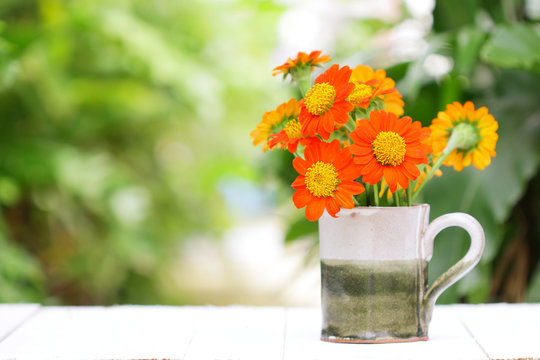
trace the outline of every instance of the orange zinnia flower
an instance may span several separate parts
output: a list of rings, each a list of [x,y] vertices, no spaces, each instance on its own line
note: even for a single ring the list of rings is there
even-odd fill
[[[300,112],[300,108],[297,100],[293,98],[286,103],[280,105],[274,110],[264,113],[262,121],[257,126],[250,134],[251,138],[253,138],[253,145],[257,145],[263,142],[263,151],[267,151],[268,148],[273,149],[277,143],[271,145],[269,140],[276,134],[280,132],[284,127],[286,128],[289,123],[294,121],[298,122],[298,117]]]
[[[349,67],[345,66],[340,69],[339,65],[335,64],[322,74],[317,77],[314,84],[303,99],[299,102],[301,109],[299,120],[302,125],[302,134],[313,137],[317,134],[324,139],[329,139],[330,135],[335,130],[335,123],[344,124],[348,122],[349,118],[349,112],[353,110],[355,106],[346,100],[355,85],[349,82],[351,71]]]
[[[359,65],[353,69],[350,80],[355,86],[353,91],[349,97],[349,101],[356,106],[366,109],[369,105],[371,100],[376,98],[383,99],[386,111],[394,113],[399,116],[403,115],[404,111],[403,109],[404,103],[402,99],[402,95],[395,89],[395,82],[390,78],[386,77],[386,72],[382,69],[373,70],[370,66],[364,65]]]
[[[413,122],[409,116],[398,118],[394,113],[382,111],[371,111],[369,120],[365,119],[359,120],[355,129],[351,134],[351,138],[354,142],[350,149],[354,157],[354,162],[360,166],[364,182],[371,184],[377,184],[384,177],[389,187],[391,192],[396,192],[398,184],[404,189],[408,187],[410,179],[415,180],[420,174],[417,164],[428,164],[427,154],[432,150],[421,142],[429,136],[430,128],[422,128],[420,121]]]
[[[330,61],[330,56],[328,55],[319,56],[321,53],[320,49],[316,51],[312,51],[309,55],[303,52],[298,52],[296,58],[292,59],[290,58],[283,64],[274,68],[273,71],[273,76],[283,73],[286,77],[291,71],[291,69],[298,67],[308,66],[312,68],[311,71],[314,66],[318,66],[323,63],[326,63]]]
[[[292,186],[296,191],[293,196],[293,202],[298,209],[305,207],[305,215],[308,220],[315,221],[321,217],[325,209],[334,218],[341,208],[354,208],[354,201],[352,196],[364,192],[364,186],[354,180],[360,176],[360,169],[354,163],[349,148],[341,149],[340,142],[336,139],[330,143],[319,141],[314,142],[305,148],[305,159],[297,157],[293,160],[293,165],[296,171],[300,174],[293,183]]]

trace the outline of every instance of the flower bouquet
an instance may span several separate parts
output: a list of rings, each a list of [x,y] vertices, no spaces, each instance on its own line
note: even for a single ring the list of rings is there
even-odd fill
[[[429,223],[429,205],[415,203],[424,186],[436,175],[441,176],[440,165],[452,166],[458,171],[471,164],[479,169],[484,169],[495,155],[498,124],[485,106],[476,110],[472,102],[448,104],[427,127],[405,115],[402,96],[384,70],[361,65],[351,69],[347,66],[332,65],[311,83],[311,75],[314,68],[330,61],[329,56],[313,50],[310,54],[301,53],[274,69],[274,75],[290,76],[303,96],[299,101],[292,99],[263,115],[263,119],[251,133],[254,145],[262,144],[264,151],[282,148],[294,154],[292,165],[299,175],[291,185],[294,189],[293,202],[297,208],[305,208],[305,217],[311,221],[319,221],[323,319],[321,340],[337,342],[395,342],[425,340],[435,301],[442,292],[472,269],[480,259],[484,246],[484,233],[479,223],[469,215],[461,213],[446,214]],[[427,284],[428,264],[433,254],[433,241],[438,232],[449,226],[463,227],[471,236],[471,245],[466,255],[431,285]]]
[[[386,76],[385,70],[359,65],[352,69],[334,64],[311,82],[312,70],[331,60],[328,55],[321,56],[321,51],[313,51],[309,55],[303,52],[274,69],[273,75],[283,74],[284,78],[291,77],[303,96],[301,100],[292,99],[265,113],[262,120],[251,133],[254,145],[262,144],[264,151],[282,148],[294,154],[293,167],[299,174],[292,186],[295,190],[293,201],[297,208],[305,208],[306,218],[311,221],[319,220],[325,209],[334,218],[342,208],[350,209],[356,206],[411,206],[433,175],[441,176],[440,165],[452,166],[458,171],[471,164],[479,169],[484,169],[495,155],[498,124],[485,106],[476,109],[472,102],[450,104],[438,114],[429,127],[423,127],[421,123],[404,115],[404,102],[392,79]]]

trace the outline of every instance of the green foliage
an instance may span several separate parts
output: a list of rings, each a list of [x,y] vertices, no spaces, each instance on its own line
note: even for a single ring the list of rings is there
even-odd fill
[[[285,237],[285,241],[288,242],[301,238],[306,235],[310,235],[318,231],[318,223],[309,221],[303,216],[290,224],[287,232]]]
[[[267,78],[269,53],[274,41],[273,29],[280,9],[269,2],[161,1],[157,2],[88,0],[74,1],[46,0],[2,1],[0,9],[0,200],[4,224],[0,231],[0,301],[30,301],[79,304],[146,303],[179,303],[186,297],[180,292],[171,296],[168,272],[177,260],[180,242],[194,234],[218,235],[232,219],[217,186],[225,176],[253,179],[256,173],[246,164],[246,149],[251,149],[245,131],[274,97],[272,84],[262,88],[262,78]]]
[[[505,25],[497,26],[489,40],[483,47],[481,55],[483,60],[493,65],[505,68],[523,69],[525,70],[540,69],[540,32],[537,27],[531,24],[518,24],[513,26]]]
[[[433,15],[434,17],[433,27],[436,32],[452,31],[473,24],[479,11],[479,0],[437,0]]]
[[[22,299],[28,302],[40,302],[46,295],[45,290],[43,285],[44,281],[44,276],[37,261],[32,257],[21,247],[6,240],[2,233],[0,235],[0,246],[2,250],[0,253],[0,289],[3,289],[0,293],[0,302],[16,302]]]

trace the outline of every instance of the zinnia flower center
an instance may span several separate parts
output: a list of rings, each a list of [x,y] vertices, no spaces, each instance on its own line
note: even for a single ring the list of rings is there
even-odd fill
[[[353,103],[354,104],[359,104],[365,99],[371,96],[374,89],[370,86],[365,84],[359,84],[357,83],[353,91],[349,97],[349,101]]]
[[[287,123],[284,129],[286,133],[289,138],[301,138],[302,136],[301,129],[301,125],[297,119],[293,119]]]
[[[404,139],[396,133],[391,131],[382,131],[377,134],[375,139],[372,143],[372,149],[376,160],[382,165],[386,165],[399,166],[404,160],[406,149],[406,145]]]
[[[332,164],[319,161],[313,165],[307,170],[305,178],[306,187],[314,197],[326,197],[333,196],[339,182],[338,178],[338,174],[335,168]]]
[[[326,83],[320,83],[314,84],[305,97],[305,105],[309,113],[316,116],[319,116],[327,112],[333,105],[336,94],[336,90],[331,84],[324,82]]]

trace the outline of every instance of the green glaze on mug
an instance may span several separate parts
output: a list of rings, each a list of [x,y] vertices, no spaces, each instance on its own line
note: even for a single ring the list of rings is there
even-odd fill
[[[423,291],[419,292],[418,289],[426,289],[427,269],[427,262],[414,260],[378,261],[326,260],[321,261],[323,317],[322,338],[326,340],[338,339],[352,341],[362,341],[385,340],[405,338],[425,338],[427,334],[425,314],[422,307]]]
[[[395,342],[427,340],[429,325],[435,303],[439,295],[473,268],[480,259],[485,243],[482,227],[476,220],[467,214],[459,213],[446,214],[429,223],[429,206],[424,204],[407,207],[363,207],[341,210],[337,219],[324,214],[319,221],[319,232],[321,263],[322,295],[322,323],[321,340],[335,342]],[[443,274],[431,285],[427,284],[428,265],[433,253],[433,240],[439,232],[450,226],[463,227],[471,236],[471,245],[466,255],[456,264]]]

